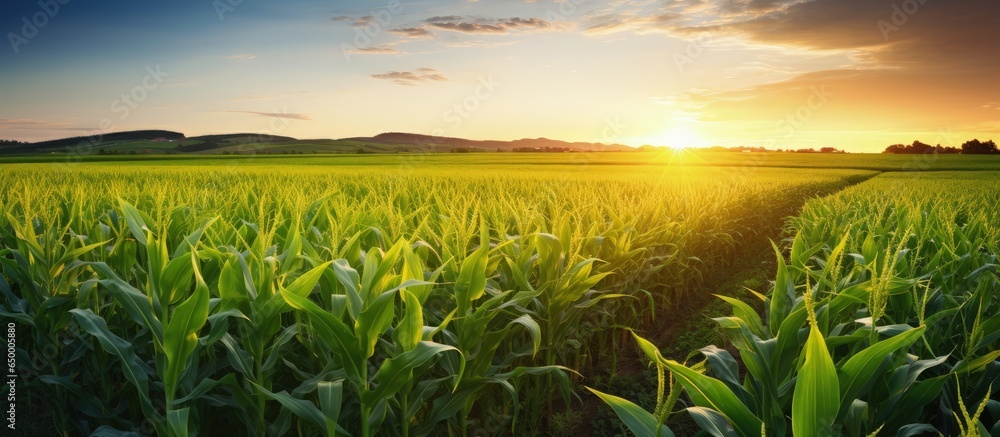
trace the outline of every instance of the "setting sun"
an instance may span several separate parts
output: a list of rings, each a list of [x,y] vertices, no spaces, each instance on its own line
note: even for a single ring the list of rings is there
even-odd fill
[[[698,134],[696,130],[688,126],[676,126],[667,130],[654,139],[654,145],[668,147],[672,149],[684,149],[693,147],[697,147],[705,145],[705,140]]]

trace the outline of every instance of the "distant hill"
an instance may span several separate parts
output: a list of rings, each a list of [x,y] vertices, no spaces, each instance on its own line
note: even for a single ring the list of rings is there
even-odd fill
[[[475,149],[486,151],[493,151],[497,150],[510,151],[517,149],[565,149],[573,151],[617,151],[634,150],[634,148],[619,144],[611,144],[580,142],[569,142],[544,138],[530,139],[523,139],[511,141],[485,140],[473,140],[450,137],[439,137],[417,134],[392,132],[377,135],[373,137],[351,138],[347,140],[388,144],[403,144],[416,146],[418,150],[435,151],[447,151],[458,148]]]
[[[284,141],[297,141],[292,137],[280,136],[264,134],[244,133],[236,133],[232,134],[206,135],[187,138],[189,140],[195,140],[209,142],[233,142],[256,143],[266,143]]]
[[[479,140],[394,132],[380,134],[373,137],[364,137],[337,139],[297,139],[292,137],[250,133],[217,134],[187,137],[182,133],[162,130],[143,130],[137,131],[111,133],[97,136],[84,136],[34,143],[21,143],[8,147],[0,148],[0,153],[14,154],[70,153],[115,154],[220,154],[355,153],[469,152],[504,151],[546,152],[581,151],[631,151],[636,149],[625,145],[581,142],[569,142],[544,138],[513,140],[515,141]]]
[[[89,148],[109,143],[132,141],[155,141],[160,139],[168,141],[175,141],[185,139],[184,134],[177,132],[162,130],[142,130],[138,131],[119,132],[90,136],[81,136],[35,143],[29,143],[20,147],[4,150],[8,153],[44,153],[69,148]]]

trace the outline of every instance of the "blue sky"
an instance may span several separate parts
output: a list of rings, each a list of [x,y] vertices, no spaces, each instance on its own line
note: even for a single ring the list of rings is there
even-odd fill
[[[893,30],[878,23],[893,23],[894,2],[886,0],[618,0],[614,1],[562,0],[290,1],[236,0],[162,1],[9,0],[0,4],[0,29],[6,36],[0,51],[0,138],[35,141],[110,130],[169,129],[192,135],[233,132],[258,132],[307,138],[337,138],[400,131],[484,139],[543,137],[571,140],[694,146],[747,144],[780,147],[838,146],[851,150],[875,150],[891,143],[918,140],[954,145],[973,136],[990,137],[1000,131],[997,57],[982,29],[996,29],[998,3],[984,0],[927,3]],[[821,102],[812,97],[816,89],[828,97]],[[920,108],[925,101],[939,111]]]

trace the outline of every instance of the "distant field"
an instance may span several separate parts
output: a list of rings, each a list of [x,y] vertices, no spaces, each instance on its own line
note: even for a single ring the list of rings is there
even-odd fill
[[[740,167],[836,168],[887,171],[1000,170],[1000,155],[911,155],[853,154],[750,153],[712,152],[695,150],[681,151],[665,150],[661,152],[540,153],[439,153],[417,154],[396,153],[384,154],[360,154],[252,155],[51,155],[8,157],[0,157],[0,163],[75,163],[84,162],[117,165],[122,162],[138,165],[156,164],[213,166],[220,165],[281,165],[358,166],[404,166],[409,167],[525,165],[611,166],[648,165],[680,167],[685,166],[707,166]]]

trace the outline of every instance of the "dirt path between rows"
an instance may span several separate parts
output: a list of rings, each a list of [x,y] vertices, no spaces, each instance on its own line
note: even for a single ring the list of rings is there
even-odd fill
[[[775,254],[770,242],[779,243],[787,237],[785,227],[789,218],[800,214],[804,206],[810,199],[826,197],[867,181],[883,173],[877,172],[834,189],[801,199],[796,205],[781,212],[784,219],[759,233],[756,237],[743,243],[735,252],[729,265],[707,272],[705,277],[710,278],[696,290],[689,292],[683,301],[673,302],[670,307],[656,310],[658,315],[651,327],[644,328],[639,334],[659,347],[664,357],[683,362],[691,352],[711,344],[728,349],[742,366],[738,353],[728,342],[712,318],[731,315],[731,307],[713,295],[722,295],[737,298],[751,304],[763,315],[763,303],[752,297],[747,288],[763,294],[769,290],[776,266]],[[634,340],[627,338],[628,345],[619,345],[620,358],[616,375],[605,375],[609,381],[598,388],[633,401],[648,408],[642,401],[651,399],[655,405],[657,383],[654,369],[650,368],[648,361],[634,345]],[[584,420],[571,429],[553,430],[552,435],[596,436],[620,435],[625,429],[617,420],[612,410],[594,396],[583,395],[583,405],[575,401],[572,408],[577,409]],[[699,429],[685,416],[669,425],[680,436],[696,433]],[[607,374],[606,369],[589,369],[581,372],[585,375],[603,370]],[[592,384],[594,377],[583,384]]]

